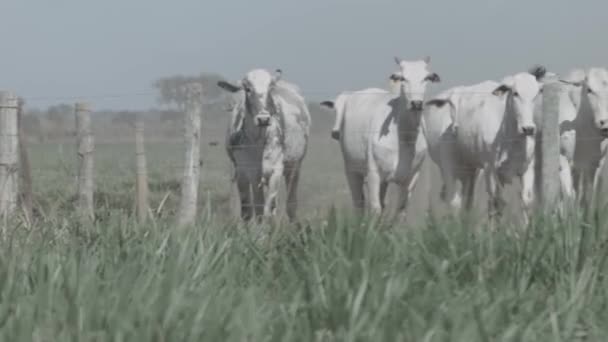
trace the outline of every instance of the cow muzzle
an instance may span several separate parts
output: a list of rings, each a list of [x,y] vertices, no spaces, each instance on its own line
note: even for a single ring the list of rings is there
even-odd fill
[[[421,111],[423,108],[423,101],[421,100],[414,100],[410,102],[410,105],[411,109],[417,111]]]
[[[606,119],[602,119],[597,121],[597,124],[599,128],[600,134],[604,137],[608,137],[608,120]]]
[[[533,126],[524,126],[521,128],[523,136],[534,136],[535,134],[535,127]]]
[[[270,125],[270,123],[271,117],[269,113],[261,113],[257,115],[256,114],[255,121],[257,126],[262,127],[266,127]]]

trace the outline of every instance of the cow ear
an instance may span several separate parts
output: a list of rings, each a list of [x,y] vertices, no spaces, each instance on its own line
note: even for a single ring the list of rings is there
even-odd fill
[[[325,101],[321,102],[321,105],[330,109],[334,109],[335,107],[334,102],[330,101]]]
[[[431,61],[431,57],[427,55],[426,57],[425,55],[424,61],[427,65],[430,64]]]
[[[275,83],[282,79],[282,70],[280,69],[276,69],[273,78],[273,82]]]
[[[509,92],[511,89],[510,87],[504,84],[502,84],[493,91],[492,94],[496,96],[501,96]]]
[[[389,78],[390,80],[396,82],[401,80],[401,76],[396,73],[394,73],[389,76]]]
[[[216,83],[219,87],[229,92],[235,93],[243,89],[241,85],[235,85],[230,83],[226,81],[220,81]]]
[[[441,81],[441,80],[438,74],[436,73],[431,73],[425,78],[429,81],[433,83],[437,83]]]
[[[450,103],[450,100],[448,99],[431,99],[426,102],[426,105],[433,106],[435,106],[441,108],[446,104]]]
[[[546,68],[542,65],[534,65],[529,71],[529,73],[535,77],[537,81],[539,81],[544,78],[547,74],[547,72]]]
[[[401,58],[400,58],[396,56],[395,55],[394,59],[396,63],[396,64],[400,66],[401,64],[401,60],[402,62]]]

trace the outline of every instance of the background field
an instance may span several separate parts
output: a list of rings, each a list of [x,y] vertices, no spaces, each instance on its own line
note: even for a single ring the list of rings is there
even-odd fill
[[[344,173],[344,166],[339,144],[330,138],[330,130],[333,125],[334,113],[323,109],[314,103],[310,103],[313,125],[307,155],[303,164],[299,195],[299,215],[303,218],[313,218],[326,213],[330,207],[351,210],[352,204]],[[109,124],[109,118],[99,113],[94,124],[97,141],[95,151],[98,206],[120,211],[126,215],[132,212],[134,193],[134,148],[132,128],[127,123]],[[235,216],[238,205],[236,190],[231,187],[231,166],[224,149],[224,136],[229,114],[221,111],[210,111],[203,115],[201,147],[202,170],[200,188],[200,209],[207,207],[227,218]],[[170,194],[166,204],[167,215],[171,214],[177,204],[183,157],[183,143],[180,137],[180,123],[160,123],[152,118],[146,122],[146,150],[150,181],[152,207],[156,208],[166,194]],[[33,142],[29,144],[33,168],[34,185],[40,202],[48,200],[57,205],[57,194],[71,194],[75,193],[76,164],[75,139],[62,138],[41,144]],[[423,224],[431,211],[441,216],[446,213],[446,209],[439,199],[441,183],[437,166],[427,157],[416,189],[412,197],[408,213],[410,224]],[[509,203],[507,219],[511,222],[518,224],[520,203],[518,194],[519,184],[518,180],[506,190]],[[478,180],[475,213],[480,223],[485,219],[486,200],[483,177]],[[390,186],[389,198],[395,199],[397,189]],[[395,202],[389,199],[389,207]]]
[[[147,151],[152,205],[155,210],[165,195],[171,194],[159,215],[147,225],[137,226],[133,217],[134,179],[134,149],[130,127],[96,125],[98,140],[95,156],[97,222],[93,225],[80,224],[73,215],[72,202],[75,186],[75,148],[71,139],[28,144],[33,170],[37,220],[30,230],[17,221],[10,223],[0,248],[0,336],[7,341],[202,341],[604,341],[608,336],[608,282],[606,276],[606,229],[581,223],[576,213],[564,220],[538,218],[527,231],[516,235],[517,221],[509,219],[493,234],[484,226],[483,198],[472,223],[462,224],[436,214],[436,219],[428,215],[429,204],[441,210],[437,197],[440,184],[435,164],[428,160],[410,208],[411,223],[403,225],[354,220],[349,214],[350,203],[338,144],[329,139],[332,113],[313,110],[314,127],[302,176],[300,225],[269,224],[245,226],[232,218],[229,163],[222,146],[226,115],[205,113],[202,144],[203,171],[201,180],[198,224],[189,230],[177,231],[174,225],[183,148],[176,128],[173,138],[157,135],[163,130],[148,121]],[[512,200],[511,212],[517,214],[518,203]],[[219,140],[219,146],[208,145]]]

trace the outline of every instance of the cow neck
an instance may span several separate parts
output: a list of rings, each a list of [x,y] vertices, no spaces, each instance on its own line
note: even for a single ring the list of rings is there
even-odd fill
[[[282,150],[284,145],[284,141],[283,126],[279,117],[272,115],[270,121],[271,119],[270,125],[265,128],[264,136],[265,138],[263,142],[264,150],[264,154],[276,152],[277,149]]]
[[[245,145],[263,145],[266,135],[266,128],[257,126],[254,121],[252,114],[247,110],[244,116],[243,120],[243,124],[241,128],[242,133],[245,138]]]
[[[579,126],[585,129],[586,135],[593,134],[597,136],[601,136],[600,132],[595,123],[595,119],[593,116],[593,111],[589,102],[589,100],[586,94],[587,90],[585,86],[581,87],[580,104],[577,113],[577,120]]]
[[[533,152],[529,149],[533,146],[534,138],[521,134],[518,129],[517,119],[511,103],[511,94],[506,100],[502,123],[497,141],[499,142],[497,146],[500,160],[506,161],[508,163],[519,163],[525,160],[529,162]]]
[[[506,100],[505,106],[502,123],[502,127],[501,131],[504,136],[504,138],[510,141],[516,140],[520,135],[517,130],[517,122],[511,103],[513,95],[509,94]]]
[[[415,145],[416,142],[420,133],[422,113],[416,113],[407,109],[407,104],[408,100],[407,97],[402,90],[398,100],[398,114],[395,119],[397,124],[399,139],[400,144],[407,145]]]

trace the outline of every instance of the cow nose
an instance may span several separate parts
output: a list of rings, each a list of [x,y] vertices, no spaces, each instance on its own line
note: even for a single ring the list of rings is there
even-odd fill
[[[263,116],[261,117],[257,117],[257,125],[261,127],[264,127],[269,126],[270,122],[270,117],[268,116]]]
[[[601,135],[605,137],[608,137],[608,127],[604,127],[606,128],[601,128],[600,131]]]
[[[410,102],[411,108],[414,110],[422,110],[423,105],[423,101],[419,100],[415,100]]]
[[[525,126],[521,128],[524,135],[529,136],[530,136],[534,135],[535,131],[535,127],[533,126]]]

